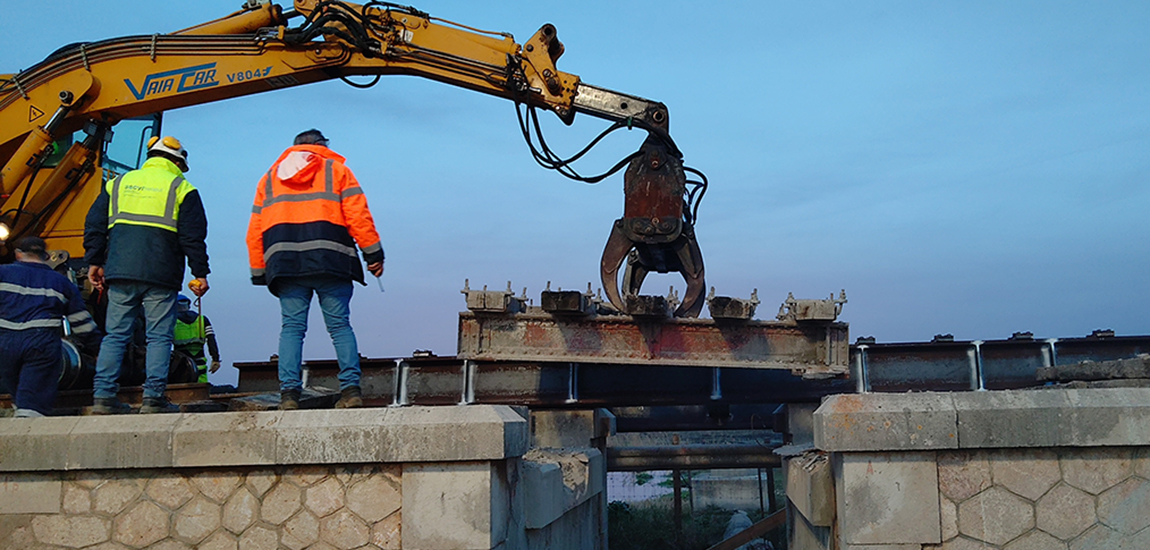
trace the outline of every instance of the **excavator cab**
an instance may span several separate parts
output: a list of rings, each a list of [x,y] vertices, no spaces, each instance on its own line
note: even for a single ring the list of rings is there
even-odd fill
[[[140,168],[146,157],[148,140],[152,137],[161,135],[162,112],[150,115],[122,120],[114,128],[114,132],[101,158],[101,166],[105,173],[105,181],[110,178],[106,175],[110,172],[117,175]]]
[[[147,151],[146,142],[153,136],[160,136],[162,113],[155,114],[123,120],[117,124],[101,155],[100,165],[105,171],[120,174],[139,168],[142,164]],[[42,168],[56,168],[73,143],[84,141],[86,134],[82,130],[61,137],[52,143],[52,151],[47,155]]]

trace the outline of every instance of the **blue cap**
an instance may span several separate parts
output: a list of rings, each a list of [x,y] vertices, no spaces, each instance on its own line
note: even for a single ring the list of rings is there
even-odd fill
[[[177,300],[178,303],[181,302],[191,303],[191,299],[187,296],[182,293],[178,295]]]

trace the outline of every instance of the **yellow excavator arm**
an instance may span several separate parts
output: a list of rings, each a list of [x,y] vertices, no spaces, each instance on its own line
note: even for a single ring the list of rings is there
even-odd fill
[[[372,1],[362,5],[336,0],[295,0],[291,10],[249,0],[242,10],[228,16],[170,34],[125,37],[68,46],[18,75],[0,75],[0,241],[26,234],[39,234],[74,257],[82,255],[83,219],[105,176],[100,157],[108,130],[121,120],[193,105],[338,78],[400,74],[425,77],[553,112],[568,124],[578,112],[647,130],[655,137],[655,170],[663,163],[670,178],[682,180],[681,156],[667,134],[668,116],[663,104],[585,84],[577,76],[557,70],[556,62],[565,50],[552,25],[546,24],[522,45],[509,34],[482,31],[433,17],[412,7]],[[662,196],[645,202],[627,199],[628,217],[644,217],[655,222],[626,227],[630,241],[644,240],[664,246],[679,236],[683,224],[668,224],[684,216],[683,182],[672,180]],[[60,155],[53,142],[82,129],[89,136]],[[631,163],[648,162],[651,150],[630,156]],[[702,285],[702,265],[698,256],[698,282]],[[562,169],[565,161],[547,167]],[[692,222],[688,205],[687,226]]]

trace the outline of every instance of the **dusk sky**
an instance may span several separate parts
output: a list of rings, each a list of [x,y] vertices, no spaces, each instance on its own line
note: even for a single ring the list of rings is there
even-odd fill
[[[851,337],[874,335],[879,342],[920,341],[948,332],[958,339],[1000,339],[1025,330],[1040,338],[1084,336],[1102,327],[1123,335],[1150,335],[1150,153],[1150,2],[781,2],[484,2],[439,0],[415,5],[435,16],[483,29],[512,32],[520,43],[550,21],[567,49],[557,66],[587,83],[664,102],[686,164],[704,171],[711,183],[696,224],[708,282],[721,295],[747,297],[758,288],[760,319],[772,319],[789,291],[799,298],[824,298],[845,288],[849,300],[840,319],[850,323]],[[413,77],[385,77],[373,89],[357,90],[337,80],[167,112],[163,132],[180,138],[191,153],[188,179],[200,190],[209,216],[210,290],[202,305],[216,328],[225,363],[266,359],[277,350],[279,302],[263,288],[250,286],[244,235],[257,181],[299,131],[319,127],[348,162],[367,194],[387,255],[383,295],[374,282],[357,288],[351,309],[362,356],[404,357],[417,348],[453,355],[465,277],[476,287],[523,289],[536,299],[547,283],[568,289],[598,288],[598,264],[611,224],[622,212],[622,175],[589,187],[535,165],[519,131],[512,102]],[[7,2],[0,37],[0,73],[28,68],[65,43],[174,31],[234,12],[241,0],[70,2],[53,3]],[[608,124],[585,116],[569,128],[544,112],[548,142],[560,153],[573,154]],[[577,168],[595,175],[636,149],[644,135],[618,131]],[[334,353],[314,301],[305,358],[332,358]],[[678,275],[651,275],[643,293],[660,294],[684,286]],[[236,371],[226,367],[212,382],[234,383]]]

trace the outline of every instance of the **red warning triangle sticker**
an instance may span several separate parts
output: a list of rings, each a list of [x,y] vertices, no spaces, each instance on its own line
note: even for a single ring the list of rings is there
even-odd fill
[[[33,105],[34,106],[30,106],[29,115],[29,122],[32,122],[44,115],[45,113]]]

